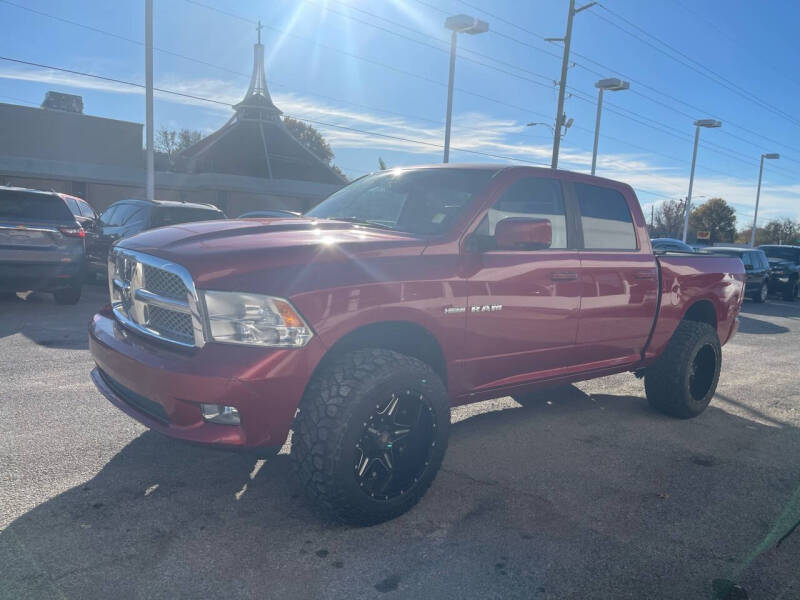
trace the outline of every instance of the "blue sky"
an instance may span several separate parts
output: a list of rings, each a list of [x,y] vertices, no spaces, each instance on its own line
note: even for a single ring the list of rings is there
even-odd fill
[[[525,127],[529,121],[554,121],[561,46],[541,38],[563,36],[568,0],[283,0],[197,1],[241,18],[207,8],[187,0],[155,0],[155,86],[230,103],[238,101],[247,87],[256,32],[251,21],[261,18],[267,57],[267,77],[274,100],[286,115],[317,121],[336,154],[335,162],[351,177],[377,168],[378,156],[392,166],[441,161],[448,64],[448,34],[442,25],[447,14],[469,13],[489,21],[490,33],[459,38],[451,161],[455,162],[502,161],[455,148],[549,165],[551,134],[547,126]],[[792,1],[752,2],[741,0],[608,0],[576,16],[565,113],[575,121],[562,144],[560,167],[589,172],[598,78],[621,76],[631,81],[631,90],[606,94],[597,173],[633,184],[647,213],[651,205],[687,194],[695,119],[713,117],[723,120],[723,128],[701,131],[694,198],[722,196],[736,207],[741,228],[752,221],[760,153],[781,152],[781,160],[766,163],[759,224],[776,217],[800,217],[800,76],[796,68],[800,5]],[[142,42],[144,1],[48,0],[0,0],[0,55],[129,81],[144,82],[143,46],[52,18],[57,17]],[[144,122],[144,98],[140,89],[0,60],[0,102],[39,104],[48,89],[82,94],[86,114]],[[226,106],[158,93],[155,104],[155,125],[212,132],[232,114]]]

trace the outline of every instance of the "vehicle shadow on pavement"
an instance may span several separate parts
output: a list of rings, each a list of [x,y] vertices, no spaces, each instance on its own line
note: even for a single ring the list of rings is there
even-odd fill
[[[762,334],[773,335],[782,334],[790,332],[790,328],[759,319],[754,318],[740,314],[739,332],[747,334]]]
[[[701,417],[690,421],[673,420],[651,411],[642,397],[587,394],[573,385],[541,394],[541,400],[520,409],[511,399],[455,410],[463,419],[454,423],[444,468],[425,498],[408,514],[379,526],[358,529],[320,522],[292,476],[288,456],[282,454],[263,463],[247,456],[186,445],[147,431],[113,456],[94,477],[29,510],[0,531],[0,598],[326,598],[373,598],[396,590],[396,597],[437,598],[709,598],[714,578],[735,579],[757,598],[790,597],[800,546],[800,534],[787,537],[777,549],[771,542],[761,555],[752,551],[800,511],[800,497],[795,490],[800,432],[791,426],[765,426],[712,405]]]
[[[75,350],[88,348],[87,324],[92,315],[107,302],[107,290],[101,286],[86,285],[81,299],[77,305],[57,305],[50,294],[29,293],[0,299],[0,338],[20,333],[40,347]]]
[[[800,318],[800,302],[792,302],[775,299],[771,299],[764,303],[744,302],[741,309],[741,314],[747,314],[795,319]]]

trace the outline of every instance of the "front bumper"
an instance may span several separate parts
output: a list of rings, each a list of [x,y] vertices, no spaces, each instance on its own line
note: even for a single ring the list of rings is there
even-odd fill
[[[268,349],[213,343],[196,350],[179,350],[130,332],[117,323],[111,314],[105,311],[94,315],[89,326],[90,349],[98,368],[93,371],[92,377],[99,390],[116,406],[151,429],[185,441],[225,447],[253,448],[278,446],[284,443],[307,382],[324,353],[324,345],[315,337],[303,349]],[[201,403],[235,406],[241,414],[241,425],[220,425],[203,421],[200,408]]]

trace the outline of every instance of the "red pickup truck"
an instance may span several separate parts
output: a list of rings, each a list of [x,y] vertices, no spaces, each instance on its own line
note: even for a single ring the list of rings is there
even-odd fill
[[[301,217],[202,222],[155,229],[120,242],[108,260],[111,304],[93,317],[89,329],[96,387],[116,406],[155,431],[190,442],[267,452],[282,445],[292,429],[292,462],[306,490],[324,514],[353,524],[372,524],[395,517],[414,505],[432,483],[446,451],[451,406],[504,396],[528,403],[539,388],[627,371],[643,376],[647,400],[658,410],[683,419],[701,414],[714,394],[720,371],[722,345],[735,333],[743,294],[744,269],[739,258],[673,253],[654,255],[634,190],[622,183],[563,171],[491,165],[445,165],[384,171],[356,180]]]

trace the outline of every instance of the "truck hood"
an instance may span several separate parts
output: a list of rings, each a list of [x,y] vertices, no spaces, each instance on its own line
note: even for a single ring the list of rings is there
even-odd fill
[[[119,247],[144,253],[172,261],[188,269],[198,287],[205,287],[228,280],[230,285],[220,285],[219,289],[239,287],[254,274],[315,263],[351,261],[355,258],[361,259],[421,254],[426,245],[425,240],[405,233],[382,230],[340,221],[299,218],[245,219],[189,223],[150,230],[121,241]]]

